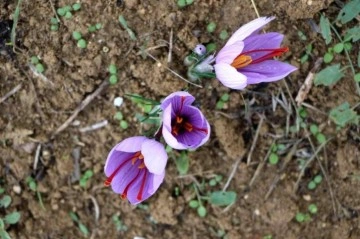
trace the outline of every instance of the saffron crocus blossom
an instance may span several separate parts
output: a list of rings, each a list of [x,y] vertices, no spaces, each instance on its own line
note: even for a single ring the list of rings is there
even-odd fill
[[[180,91],[171,94],[164,99],[161,105],[161,109],[163,110],[162,119],[163,125],[162,130],[162,134],[167,144],[175,149],[195,149],[204,144],[209,139],[210,133],[210,126],[201,111],[197,108],[191,105],[195,99],[192,95],[186,92]]]
[[[214,67],[217,79],[222,82],[225,86],[235,89],[243,89],[249,84],[254,84],[262,82],[270,82],[280,80],[297,69],[297,68],[289,64],[274,60],[273,57],[279,56],[288,51],[288,47],[280,47],[284,35],[274,32],[259,34],[259,31],[268,23],[275,18],[273,17],[262,17],[252,21],[238,29],[227,42],[225,46],[220,50],[216,57],[216,63]]]
[[[114,147],[109,154],[104,169],[107,178],[103,185],[107,186],[111,185],[114,192],[120,194],[123,199],[127,198],[131,204],[137,204],[147,199],[155,193],[164,179],[165,173],[165,168],[168,156],[163,145],[155,140],[140,136],[136,136],[125,139]]]

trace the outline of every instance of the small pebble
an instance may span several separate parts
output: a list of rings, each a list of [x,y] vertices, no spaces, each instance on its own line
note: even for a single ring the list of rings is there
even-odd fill
[[[15,185],[13,186],[13,190],[16,194],[20,194],[21,192],[21,187],[19,185]]]
[[[119,107],[123,104],[123,98],[121,97],[116,97],[114,100],[114,106]]]

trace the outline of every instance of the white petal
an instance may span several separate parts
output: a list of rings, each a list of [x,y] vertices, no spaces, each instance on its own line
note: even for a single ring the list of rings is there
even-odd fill
[[[237,30],[231,37],[227,42],[225,46],[231,45],[238,41],[242,41],[256,31],[259,30],[265,25],[274,19],[276,18],[274,17],[260,17],[244,25]]]
[[[237,41],[230,45],[225,45],[219,52],[216,57],[216,63],[224,63],[231,64],[238,55],[240,55],[244,47],[244,42],[240,41]]]
[[[160,143],[155,140],[148,140],[143,143],[141,148],[141,152],[144,157],[144,163],[146,167],[149,171],[151,173],[160,175],[164,172],[168,157],[163,144]]]
[[[239,89],[237,90],[244,89],[247,85],[247,80],[246,76],[238,72],[235,68],[228,64],[221,63],[219,64],[215,64],[214,66],[217,79],[224,85],[227,87],[234,89]]]

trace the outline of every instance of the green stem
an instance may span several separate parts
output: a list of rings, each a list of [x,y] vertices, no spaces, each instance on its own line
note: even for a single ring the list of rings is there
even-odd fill
[[[344,48],[347,59],[349,61],[351,70],[353,74],[354,77],[356,73],[348,51],[346,48]],[[342,41],[343,43],[343,40],[338,32],[335,27],[331,24],[330,25],[330,26],[333,31],[341,43]],[[360,87],[358,83],[356,81],[355,83],[357,90],[357,91],[360,96]]]
[[[36,193],[37,193],[37,198],[38,196],[39,203],[42,209],[45,210],[45,209],[42,199],[41,194],[38,190]]]

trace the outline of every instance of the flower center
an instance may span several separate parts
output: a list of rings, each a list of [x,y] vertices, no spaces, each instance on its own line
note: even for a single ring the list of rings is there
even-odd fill
[[[175,120],[172,127],[172,134],[178,136],[180,132],[181,133],[185,131],[190,132],[194,129],[194,127],[191,123],[187,122],[184,118],[180,116],[176,116]]]
[[[259,63],[277,56],[280,56],[289,50],[289,48],[287,47],[282,47],[284,48],[268,49],[260,49],[243,52],[238,56],[237,56],[231,64],[234,68],[239,69],[244,67],[250,64],[254,64]],[[262,53],[266,53],[266,54],[256,59],[254,59],[248,54],[253,53],[260,53],[258,52]]]
[[[138,192],[137,199],[142,201],[143,191],[145,184],[147,173],[147,169],[144,163],[144,156],[140,153],[142,152],[138,151],[131,157],[123,161],[107,179],[105,180],[104,185],[109,187],[113,179],[126,164],[131,163],[132,166],[136,166],[137,173],[136,174],[129,182],[126,186],[122,194],[121,193],[121,198],[124,199],[127,197],[128,191],[134,183],[141,175],[142,174],[141,184]]]

